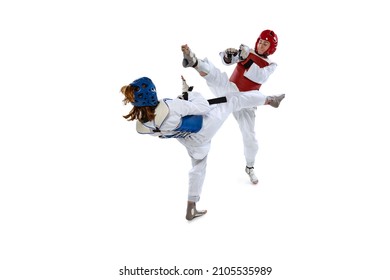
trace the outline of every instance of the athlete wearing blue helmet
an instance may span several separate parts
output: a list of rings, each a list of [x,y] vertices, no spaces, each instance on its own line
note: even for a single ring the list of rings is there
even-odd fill
[[[158,104],[158,100],[155,86],[151,79],[147,77],[143,77],[136,80],[129,85],[135,88],[134,95],[134,102],[131,102],[132,105],[138,107],[155,106]]]

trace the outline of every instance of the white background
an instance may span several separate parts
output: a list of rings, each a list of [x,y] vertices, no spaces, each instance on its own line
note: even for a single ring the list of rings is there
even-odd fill
[[[119,276],[119,269],[125,267],[201,268],[210,270],[207,277],[166,277],[172,279],[210,279],[213,266],[272,266],[273,272],[266,279],[389,279],[389,155],[389,57],[388,14],[381,1],[302,1],[186,1],[176,2],[151,0],[135,1],[3,1],[0,5],[0,144],[0,224],[0,279],[161,279],[156,277]],[[151,77],[156,85],[159,97],[176,97],[181,91],[180,75],[207,97],[211,97],[204,80],[192,69],[182,69],[180,45],[188,43],[198,57],[207,57],[229,75],[234,68],[221,65],[218,51],[244,43],[252,48],[261,30],[275,29],[279,37],[279,48],[271,58],[279,67],[262,88],[266,95],[286,93],[286,97],[279,109],[260,107],[257,113],[257,129],[260,146],[256,167],[260,183],[252,186],[243,170],[245,165],[238,126],[231,116],[213,140],[203,193],[197,208],[209,210],[206,216],[192,222],[185,221],[189,159],[184,148],[175,140],[163,140],[136,134],[135,124],[122,118],[132,107],[122,105],[121,87],[142,76]],[[222,279],[255,279],[259,277],[230,276]]]

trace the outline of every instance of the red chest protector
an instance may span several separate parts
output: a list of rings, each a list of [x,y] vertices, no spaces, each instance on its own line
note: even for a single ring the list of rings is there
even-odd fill
[[[248,56],[245,60],[238,63],[237,64],[229,80],[234,83],[235,83],[238,88],[240,91],[259,90],[261,86],[261,84],[256,83],[245,77],[244,74],[246,70],[244,66],[247,63],[251,60],[257,65],[261,68],[263,68],[269,65],[269,63],[263,58],[251,51]]]

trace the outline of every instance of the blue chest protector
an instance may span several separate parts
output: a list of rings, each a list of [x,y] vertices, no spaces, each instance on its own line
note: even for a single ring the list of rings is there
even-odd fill
[[[183,138],[187,136],[192,133],[195,133],[201,130],[203,122],[203,117],[200,115],[188,115],[183,117],[182,116],[181,123],[174,131],[179,132],[177,133],[172,135],[160,136],[162,138]]]
[[[161,138],[184,138],[193,133],[197,133],[201,130],[203,123],[203,115],[188,115],[181,118],[181,122],[179,126],[173,130],[167,131],[160,130],[160,128],[164,122],[169,113],[169,108],[165,102],[168,99],[163,99],[159,104],[156,109],[156,119],[153,125],[148,125],[137,121],[137,132],[143,134],[151,134],[157,136]]]

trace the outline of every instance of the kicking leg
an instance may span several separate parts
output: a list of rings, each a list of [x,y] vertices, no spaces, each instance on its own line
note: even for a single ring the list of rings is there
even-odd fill
[[[278,108],[281,102],[285,97],[285,94],[280,94],[282,95],[274,96],[268,96],[264,105],[270,105],[275,108]]]
[[[208,74],[209,70],[208,64],[205,63],[204,64],[202,60],[198,60],[196,56],[187,45],[181,45],[181,49],[183,53],[183,59],[182,64],[184,68],[192,67],[196,69],[199,73],[201,76],[205,76]]]

